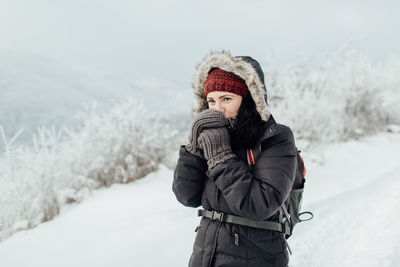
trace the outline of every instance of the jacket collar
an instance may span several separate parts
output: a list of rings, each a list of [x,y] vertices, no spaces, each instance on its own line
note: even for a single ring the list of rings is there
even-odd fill
[[[277,134],[280,132],[280,127],[279,129],[278,125],[274,119],[272,114],[266,122],[264,135],[261,138],[259,142],[261,144],[264,140],[276,135]]]

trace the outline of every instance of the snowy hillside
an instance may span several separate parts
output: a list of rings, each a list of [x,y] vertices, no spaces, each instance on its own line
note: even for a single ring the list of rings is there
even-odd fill
[[[72,266],[82,267],[93,266],[186,266],[190,255],[195,235],[194,230],[199,220],[196,216],[196,209],[182,207],[176,200],[171,190],[173,171],[163,166],[159,171],[152,173],[145,178],[126,185],[116,185],[93,192],[90,197],[80,204],[64,207],[58,217],[31,230],[17,233],[0,244],[0,266],[14,267],[33,266],[53,267]],[[305,222],[298,225],[294,236],[290,238],[289,243],[292,249],[291,266],[367,266],[392,267],[399,266],[400,242],[400,231],[397,226],[400,204],[397,200],[400,189],[400,165],[397,155],[400,144],[400,134],[385,133],[355,141],[327,146],[326,151],[302,151],[308,171],[303,210],[311,210],[314,214],[314,219],[310,222]]]
[[[180,87],[178,83],[151,78],[130,83],[75,66],[64,65],[52,59],[22,54],[0,54],[0,137],[0,208],[0,259],[2,251],[26,234],[28,239],[20,242],[27,244],[43,238],[31,237],[54,225],[54,237],[64,232],[57,225],[67,220],[67,229],[71,223],[75,229],[90,227],[76,237],[67,231],[58,239],[73,245],[72,237],[84,246],[79,252],[96,245],[101,252],[107,249],[109,242],[101,243],[96,240],[99,232],[107,232],[111,243],[117,243],[127,235],[132,237],[119,252],[125,255],[133,247],[139,254],[150,255],[148,248],[154,246],[155,239],[146,239],[152,231],[161,245],[172,239],[174,246],[157,248],[168,256],[177,247],[186,257],[170,259],[179,266],[184,265],[190,253],[194,226],[198,222],[193,209],[183,209],[177,204],[170,192],[172,171],[165,168],[156,173],[160,166],[173,166],[176,161],[171,155],[186,138],[191,118],[190,111],[193,100],[191,88]],[[384,172],[396,169],[395,145],[400,143],[393,135],[359,140],[363,137],[386,131],[391,123],[400,123],[400,116],[398,86],[400,81],[396,71],[389,63],[383,66],[377,65],[366,55],[354,50],[344,49],[315,65],[308,62],[278,69],[266,63],[265,67],[270,108],[277,121],[289,125],[293,130],[298,144],[309,156],[309,187],[310,197],[305,199],[305,205],[324,215],[305,225],[315,225],[312,231],[324,236],[327,231],[334,231],[341,221],[357,212],[358,223],[367,221],[356,202],[349,204],[341,202],[354,197],[364,204],[374,195],[362,193],[372,186],[385,193],[386,187],[380,189],[371,183],[383,179]],[[321,254],[327,253],[320,244],[338,245],[315,236],[304,230],[304,239],[301,233],[291,241],[298,252],[291,262],[304,265],[309,256],[303,247],[316,251],[321,249]],[[48,126],[38,130],[32,146],[20,146],[10,141],[19,128],[24,127],[25,133],[16,140],[28,143],[32,132],[42,123]],[[156,216],[151,213],[145,216],[148,220],[138,216],[136,210],[140,212],[156,211],[166,216],[167,229],[156,227]],[[75,248],[61,245],[43,250],[55,250],[53,254],[64,254],[67,248],[73,256]],[[117,260],[143,263],[143,259],[135,253],[127,258],[120,255]],[[92,194],[98,197],[72,209],[71,204],[83,201]],[[372,222],[364,228],[356,226],[360,236],[376,225]],[[82,103],[98,100],[100,105],[81,108]],[[325,154],[321,155],[326,145],[346,140],[347,144],[331,145]],[[84,220],[87,208],[100,212]],[[145,179],[126,186],[113,184],[131,182],[148,174]],[[359,251],[346,249],[342,255],[358,255]],[[161,265],[164,257],[154,258],[153,265]],[[114,203],[105,205],[113,210],[99,208],[103,201]],[[162,201],[162,205],[155,206],[153,194]],[[371,146],[380,160],[377,166],[376,157],[371,157]],[[323,210],[333,206],[336,210],[333,215]],[[115,249],[108,255],[102,252],[114,262]],[[112,228],[116,221],[120,225],[121,231]],[[92,257],[82,256],[82,261],[93,261]],[[390,153],[382,153],[379,146],[387,148]],[[342,239],[352,242],[344,231]],[[177,235],[183,235],[178,245],[175,240]],[[342,214],[339,205],[346,206],[347,210]],[[111,228],[97,230],[94,225]],[[385,253],[379,254],[381,258],[391,258]],[[319,259],[310,258],[317,267]],[[324,216],[333,218],[319,222]],[[305,247],[301,240],[310,240]],[[35,227],[33,231],[17,232]],[[79,112],[78,121],[72,114]],[[107,227],[98,223],[108,221]],[[116,194],[110,201],[108,194]],[[80,217],[83,221],[71,222]],[[54,122],[56,128],[48,128]],[[373,200],[374,205],[383,204]],[[142,99],[143,105],[135,100]],[[334,225],[329,222],[339,220]],[[178,233],[178,229],[187,229]],[[109,213],[106,218],[100,217]]]
[[[190,111],[193,101],[192,91],[171,80],[163,81],[157,78],[150,78],[128,83],[122,80],[76,66],[66,65],[49,58],[23,54],[0,54],[0,166],[0,241],[5,240],[16,232],[33,228],[58,216],[59,212],[70,203],[83,201],[92,191],[118,183],[128,183],[157,170],[161,164],[172,167],[175,163],[170,154],[186,139],[191,119]],[[276,119],[292,128],[299,146],[305,150],[340,141],[356,140],[362,137],[385,131],[390,123],[400,123],[400,116],[398,87],[400,80],[395,69],[388,63],[382,66],[378,65],[367,55],[353,49],[345,48],[334,53],[319,64],[313,64],[307,61],[279,69],[266,63],[265,67],[270,108]],[[352,188],[360,183],[346,180],[344,188],[334,181],[330,187],[331,191],[319,194],[327,197]],[[359,181],[371,181],[369,177],[377,177],[372,171],[367,171]],[[25,130],[12,145],[13,136],[21,127]],[[95,107],[88,105],[82,109],[81,105],[95,100],[101,103]],[[359,159],[350,157],[346,162],[357,163]],[[36,130],[42,123],[48,126]],[[28,144],[20,147],[17,142]]]

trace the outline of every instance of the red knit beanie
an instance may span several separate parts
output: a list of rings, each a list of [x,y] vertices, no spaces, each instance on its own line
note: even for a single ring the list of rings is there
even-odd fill
[[[233,93],[239,95],[243,97],[247,97],[249,93],[248,88],[244,80],[238,76],[232,73],[223,70],[218,68],[213,68],[210,72],[208,76],[204,85],[205,95],[211,92],[216,91],[221,91]]]

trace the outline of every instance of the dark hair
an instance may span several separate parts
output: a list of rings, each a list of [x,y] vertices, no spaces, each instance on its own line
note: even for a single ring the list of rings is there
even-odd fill
[[[238,112],[237,121],[234,129],[231,133],[231,144],[232,148],[243,148],[247,149],[251,148],[255,148],[263,134],[265,130],[265,122],[261,118],[261,117],[256,109],[256,106],[251,96],[243,98],[241,105]]]

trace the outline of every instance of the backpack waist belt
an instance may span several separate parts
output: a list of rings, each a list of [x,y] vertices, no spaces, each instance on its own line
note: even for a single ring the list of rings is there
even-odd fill
[[[270,221],[257,221],[242,217],[234,215],[227,214],[222,212],[203,210],[198,210],[198,216],[206,217],[213,220],[235,224],[256,228],[277,231],[286,234],[290,233],[290,228],[285,226],[286,225],[281,223]]]

